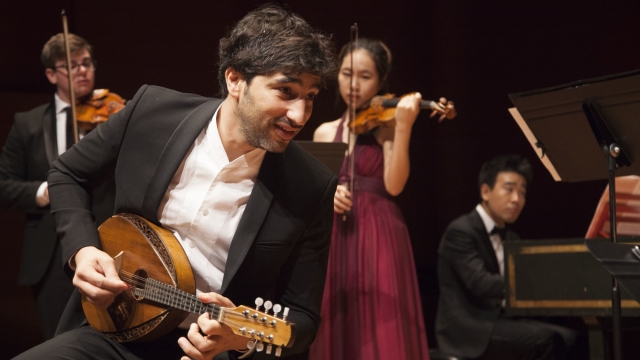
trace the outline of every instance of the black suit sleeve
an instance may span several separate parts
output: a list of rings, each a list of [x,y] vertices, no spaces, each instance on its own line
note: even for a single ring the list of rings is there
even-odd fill
[[[35,210],[37,207],[35,202],[37,190],[44,180],[38,181],[27,181],[27,168],[30,154],[26,142],[27,135],[25,129],[19,125],[20,118],[16,115],[16,120],[13,125],[8,136],[1,155],[0,156],[0,205],[5,207],[16,208],[27,211]]]
[[[480,246],[480,239],[469,230],[452,224],[446,231],[443,237],[440,249],[440,255],[442,259],[448,263],[455,275],[476,298],[502,298],[504,295],[504,285],[502,277],[499,273],[493,273],[487,270],[485,263],[485,256],[483,256],[478,248]]]
[[[326,275],[333,220],[333,200],[337,184],[335,175],[327,186],[317,209],[294,252],[298,252],[298,256],[290,256],[290,260],[282,270],[282,274],[288,274],[278,285],[284,295],[281,297],[282,305],[291,309],[288,319],[296,324],[296,337],[292,349],[284,349],[283,356],[294,353],[300,353],[309,347],[315,338],[321,320],[320,313]]]
[[[111,116],[108,121],[99,126],[81,141],[63,154],[54,162],[48,176],[50,201],[52,212],[55,216],[58,234],[61,238],[63,259],[68,259],[80,249],[89,246],[101,247],[94,222],[94,216],[91,210],[91,192],[93,187],[100,184],[114,175],[116,162],[124,134],[130,118],[140,98],[148,87],[144,85],[123,110]]]

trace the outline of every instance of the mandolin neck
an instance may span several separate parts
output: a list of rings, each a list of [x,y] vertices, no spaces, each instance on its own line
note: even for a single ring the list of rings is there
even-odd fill
[[[394,98],[386,100],[382,101],[382,106],[386,108],[394,107],[398,107],[397,106],[400,100],[400,98]],[[423,109],[432,109],[436,108],[436,104],[434,101],[430,100],[422,100],[420,103],[420,108]]]
[[[219,305],[213,304],[206,304],[201,301],[194,295],[181,290],[177,288],[152,279],[147,279],[144,288],[134,288],[135,295],[181,310],[200,315],[208,311],[211,319],[219,319],[222,309]]]

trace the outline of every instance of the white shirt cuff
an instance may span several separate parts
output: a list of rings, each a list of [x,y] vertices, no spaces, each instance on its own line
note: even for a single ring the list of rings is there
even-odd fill
[[[47,188],[48,184],[45,180],[39,187],[36,193],[36,197],[35,202],[37,206],[42,207],[49,205],[49,199],[44,196],[45,191]]]

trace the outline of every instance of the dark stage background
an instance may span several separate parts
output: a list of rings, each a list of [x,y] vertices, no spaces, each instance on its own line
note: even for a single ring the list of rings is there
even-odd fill
[[[494,155],[510,152],[521,153],[532,161],[535,179],[529,188],[528,202],[514,229],[525,239],[583,237],[606,182],[554,183],[506,109],[512,106],[506,94],[541,88],[640,68],[640,2],[622,1],[527,2],[507,1],[481,2],[455,1],[322,1],[288,1],[289,7],[317,27],[333,35],[339,47],[349,40],[349,26],[357,21],[362,36],[384,39],[395,55],[390,87],[396,95],[419,90],[426,99],[444,96],[455,101],[458,118],[439,124],[423,113],[415,125],[411,146],[412,170],[406,189],[398,198],[412,238],[430,344],[435,346],[433,325],[437,301],[436,252],[440,236],[451,219],[471,210],[479,200],[476,180],[480,165]],[[98,63],[97,87],[105,87],[129,99],[142,84],[152,84],[209,96],[217,94],[217,44],[224,31],[261,1],[133,1],[113,0],[109,2],[11,0],[0,3],[0,144],[4,144],[15,111],[23,111],[50,100],[53,88],[46,79],[39,57],[42,46],[50,36],[61,31],[60,9],[67,8],[71,31],[86,38],[93,46]],[[10,356],[41,341],[28,288],[15,286],[24,223],[19,212],[2,209],[0,219],[3,248],[0,252],[1,280],[0,310],[3,356]],[[310,120],[297,139],[310,139],[319,123],[337,118],[344,108],[336,106],[334,86],[320,94]],[[607,166],[604,158],[592,166]]]

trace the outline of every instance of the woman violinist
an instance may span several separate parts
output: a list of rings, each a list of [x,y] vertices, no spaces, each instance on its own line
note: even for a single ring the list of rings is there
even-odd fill
[[[310,350],[310,360],[369,359],[429,359],[428,346],[409,234],[401,212],[392,198],[403,191],[409,175],[409,142],[413,125],[420,111],[421,94],[415,93],[401,98],[396,107],[395,126],[378,126],[367,132],[356,136],[348,125],[348,112],[339,119],[322,124],[314,133],[314,142],[347,142],[351,148],[344,160],[334,201],[335,214],[326,283],[322,307],[322,322],[316,339]],[[374,96],[383,93],[391,66],[391,53],[382,41],[360,38],[354,47],[344,46],[339,55],[340,66],[338,81],[340,98],[347,104],[351,101],[361,113]]]

